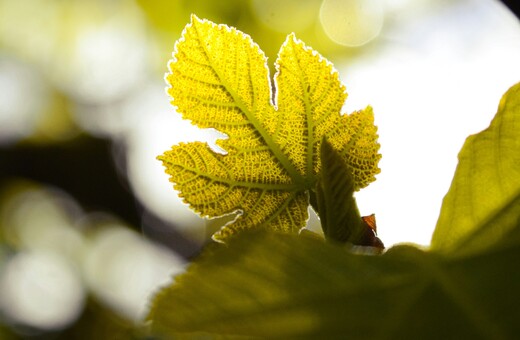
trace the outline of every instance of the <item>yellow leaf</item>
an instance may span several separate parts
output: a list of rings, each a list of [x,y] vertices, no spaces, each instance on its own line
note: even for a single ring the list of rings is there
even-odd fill
[[[306,225],[309,191],[313,188],[320,173],[319,144],[324,136],[352,167],[356,191],[375,180],[375,174],[379,173],[378,162],[381,157],[378,153],[377,130],[373,123],[373,113],[370,107],[349,115],[341,115],[340,111],[346,96],[345,89],[331,63],[290,34],[281,48],[276,64],[277,72],[275,76],[276,96],[274,105],[265,55],[249,36],[235,29],[192,16],[192,22],[186,26],[181,39],[177,42],[166,79],[169,85],[168,92],[173,99],[172,103],[185,118],[202,128],[214,128],[229,136],[216,142],[227,154],[219,154],[212,151],[207,144],[200,142],[176,145],[159,157],[176,188],[187,203],[202,216],[214,217],[237,212],[241,213],[232,223],[224,226],[213,238],[220,241],[240,229],[265,227],[286,232],[296,232]]]

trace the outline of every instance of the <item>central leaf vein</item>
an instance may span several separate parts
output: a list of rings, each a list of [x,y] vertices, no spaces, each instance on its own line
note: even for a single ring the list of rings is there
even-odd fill
[[[254,112],[250,111],[242,100],[229,84],[227,80],[217,68],[214,68],[214,71],[224,87],[235,101],[236,105],[251,123],[255,129],[260,135],[263,140],[269,147],[271,151],[282,166],[287,172],[293,180],[295,184],[305,185],[305,179],[290,160],[281,149],[280,147],[257,118]],[[210,53],[209,53],[205,44],[201,44],[204,53],[208,60],[210,65],[214,64]],[[203,38],[198,30],[197,31],[200,40],[203,41]],[[255,103],[255,97],[253,97],[253,103]],[[250,61],[248,58],[248,62],[250,65]],[[252,86],[253,90],[254,92],[254,86]],[[253,104],[254,107],[257,104]]]

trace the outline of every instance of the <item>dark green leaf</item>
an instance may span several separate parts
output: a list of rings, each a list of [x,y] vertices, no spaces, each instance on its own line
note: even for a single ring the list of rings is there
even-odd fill
[[[270,233],[240,235],[228,244],[205,252],[175,284],[161,291],[154,300],[150,315],[153,332],[167,336],[203,332],[224,335],[245,335],[272,338],[414,339],[490,339],[513,338],[520,332],[520,310],[517,305],[520,300],[520,272],[511,269],[520,259],[520,246],[516,244],[476,256],[459,259],[422,251],[410,246],[397,246],[380,256],[362,256],[352,254],[339,247],[307,238]]]
[[[377,249],[384,249],[384,244],[375,236],[375,219],[372,227],[364,220],[368,217],[361,218],[354,195],[355,187],[351,167],[343,160],[341,155],[334,149],[328,141],[324,137],[320,147],[321,171],[321,177],[317,182],[315,191],[311,191],[310,198],[311,204],[319,215],[323,231],[326,239],[341,243],[347,243],[355,245],[375,247]]]
[[[342,243],[350,242],[356,244],[363,236],[365,227],[362,221],[354,196],[354,184],[350,169],[339,153],[335,151],[327,140],[323,139],[321,146],[320,153],[322,165],[321,177],[316,187],[316,191],[318,212],[324,233],[327,239]]]

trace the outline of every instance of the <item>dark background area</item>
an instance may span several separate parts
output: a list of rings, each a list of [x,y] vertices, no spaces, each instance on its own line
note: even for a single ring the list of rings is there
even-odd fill
[[[85,135],[65,143],[43,146],[23,144],[7,148],[0,148],[0,184],[4,184],[12,178],[21,178],[55,186],[64,190],[77,199],[80,204],[88,211],[100,210],[113,212],[131,225],[140,226],[139,208],[125,180],[118,175],[111,151],[113,147],[111,141],[92,137]]]
[[[98,138],[87,135],[83,135],[63,144],[38,145],[23,143],[8,147],[0,147],[0,189],[16,179],[27,180],[61,189],[71,195],[87,213],[96,212],[108,212],[114,215],[128,226],[139,232],[144,232],[149,238],[174,250],[179,254],[188,258],[199,252],[200,246],[186,238],[173,227],[144,208],[134,196],[124,176],[119,173],[114,157],[114,153],[120,157],[126,153],[121,150],[114,152],[114,148],[122,148],[110,140]],[[147,229],[142,229],[143,221],[146,221]],[[119,159],[118,163],[125,164],[125,159]]]
[[[519,0],[502,0],[503,3],[518,17],[520,17],[519,13],[520,13],[519,9],[520,7],[520,3],[517,1]]]

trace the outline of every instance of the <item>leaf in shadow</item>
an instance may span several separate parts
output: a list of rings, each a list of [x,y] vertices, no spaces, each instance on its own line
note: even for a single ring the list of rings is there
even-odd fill
[[[497,248],[494,252],[459,259],[422,251],[412,246],[397,246],[380,256],[363,256],[350,253],[339,247],[312,239],[272,233],[243,233],[229,240],[226,246],[213,247],[202,255],[176,283],[162,290],[155,298],[149,317],[154,333],[166,336],[203,332],[220,335],[236,335],[278,338],[421,339],[468,338],[491,338],[496,339],[514,337],[520,330],[520,310],[516,307],[519,299],[520,274],[516,271],[511,272],[511,265],[520,261],[520,248],[518,244],[512,247]]]

